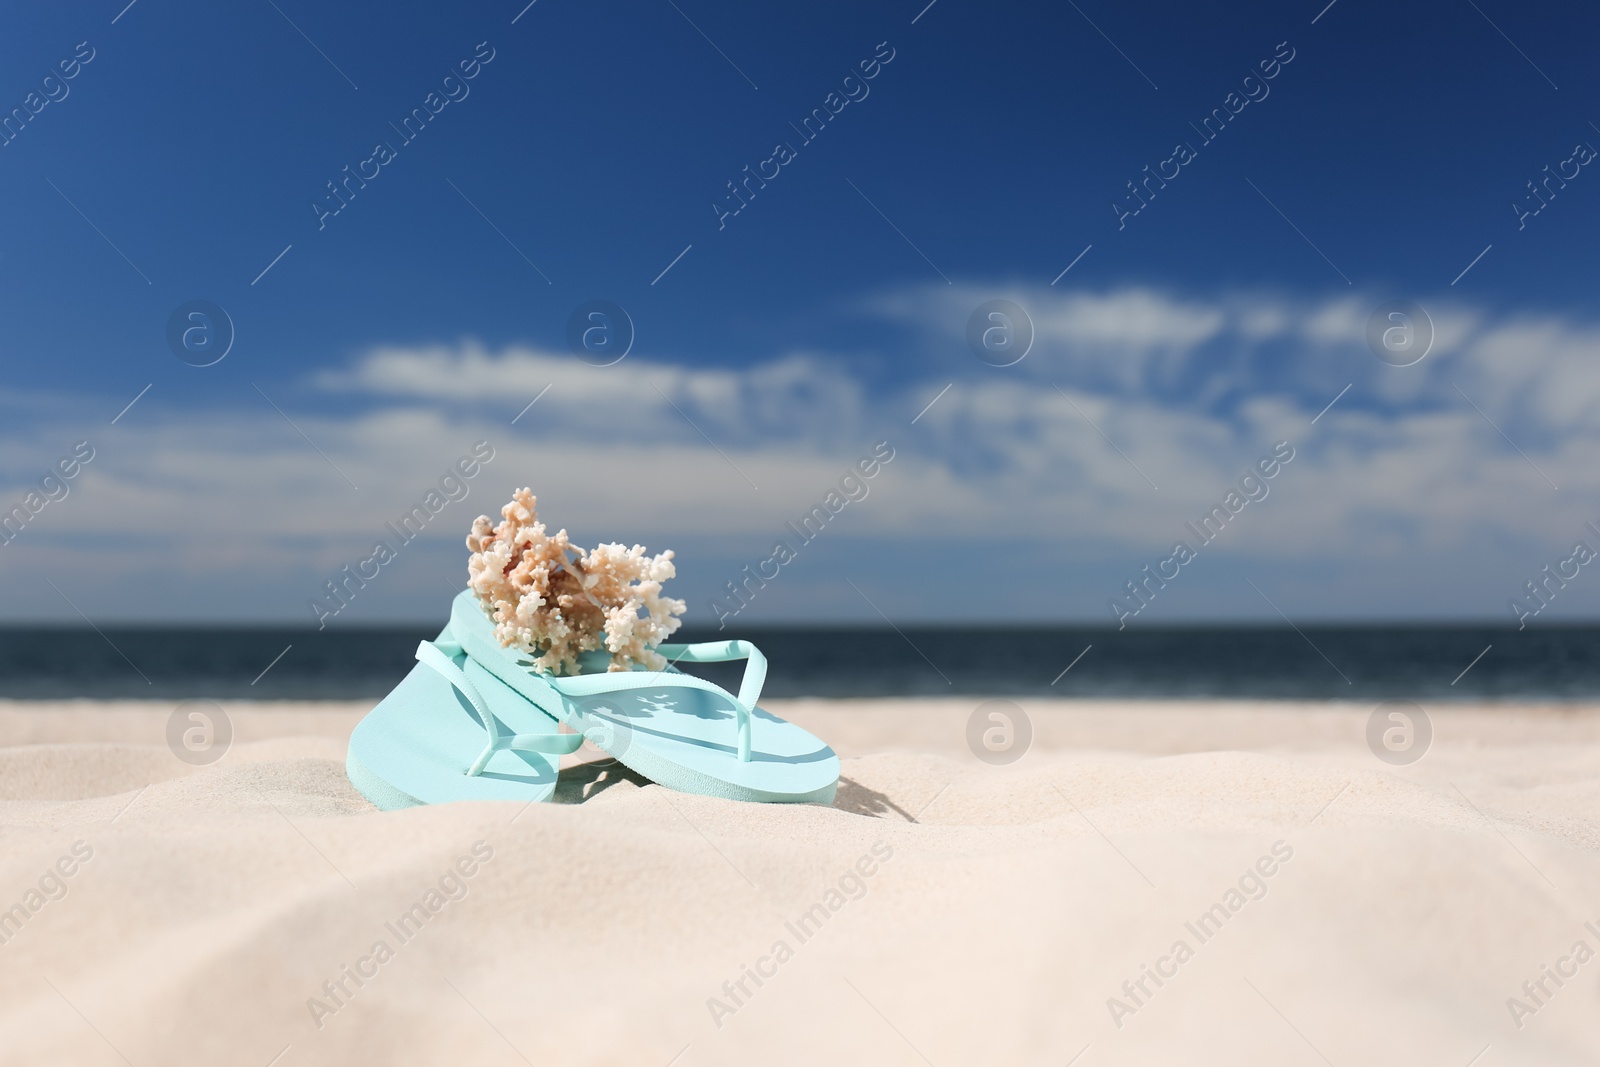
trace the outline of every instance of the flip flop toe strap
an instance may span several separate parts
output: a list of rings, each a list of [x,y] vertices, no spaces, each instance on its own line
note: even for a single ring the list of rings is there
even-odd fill
[[[750,762],[752,758],[751,721],[765,679],[767,667],[764,655],[751,643],[741,640],[689,644],[662,644],[655,649],[673,664],[688,662],[718,662],[745,659],[747,663],[738,696],[732,697],[718,685],[696,676],[677,671],[624,671],[546,678],[547,683],[565,697],[578,698],[639,691],[657,687],[677,687],[703,690],[729,699],[734,704],[737,733],[737,757],[740,762]]]
[[[582,745],[584,738],[579,734],[505,734],[500,731],[499,723],[478,689],[456,661],[455,656],[464,656],[459,644],[446,638],[436,642],[421,641],[415,654],[417,661],[433,669],[449,681],[473,706],[489,737],[489,741],[483,752],[465,773],[469,776],[479,776],[496,752],[503,750],[524,751],[551,754],[569,754]]]
[[[751,758],[751,715],[758,702],[767,672],[767,661],[758,648],[748,641],[740,639],[689,644],[663,644],[656,649],[674,664],[682,662],[723,662],[741,659],[746,660],[746,666],[735,703],[738,723],[738,757],[741,762],[749,762]]]

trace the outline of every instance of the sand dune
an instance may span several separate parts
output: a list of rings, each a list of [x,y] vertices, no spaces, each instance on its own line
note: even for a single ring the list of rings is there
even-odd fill
[[[0,909],[22,906],[0,930],[0,1064],[677,1064],[955,1064],[1498,1065],[1600,1063],[1600,812],[1600,709],[1433,708],[1434,748],[1412,767],[1388,767],[1365,748],[1366,706],[1025,702],[1037,732],[1028,755],[1004,768],[978,762],[963,741],[971,701],[790,702],[770,705],[832,741],[845,762],[834,808],[745,805],[672,793],[590,760],[567,769],[556,804],[451,806],[379,814],[343,778],[344,739],[365,708],[352,705],[230,705],[236,741],[218,764],[195,768],[174,759],[162,739],[170,705],[0,704]]]

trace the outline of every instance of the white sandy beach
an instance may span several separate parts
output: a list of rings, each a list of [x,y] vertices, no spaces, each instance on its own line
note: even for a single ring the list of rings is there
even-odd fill
[[[21,904],[23,917],[0,927],[0,1064],[636,1064],[1146,1065],[1595,1065],[1600,1055],[1600,783],[1600,707],[1431,708],[1436,739],[1420,763],[1391,768],[1365,747],[1366,705],[1024,701],[1037,733],[1029,753],[1006,768],[980,764],[963,740],[973,701],[768,702],[834,744],[845,776],[834,808],[759,806],[675,794],[593,765],[572,767],[554,805],[455,805],[379,814],[344,779],[345,739],[366,705],[229,704],[236,740],[218,764],[197,769],[175,759],[162,740],[171,704],[0,704],[0,910]]]

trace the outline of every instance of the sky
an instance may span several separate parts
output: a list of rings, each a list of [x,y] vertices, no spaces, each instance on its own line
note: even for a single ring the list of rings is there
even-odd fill
[[[336,626],[437,619],[464,581],[470,523],[529,485],[545,520],[587,545],[615,540],[675,552],[688,623],[1057,621],[1132,626],[1211,621],[1484,620],[1527,625],[1600,617],[1600,582],[1575,544],[1600,545],[1600,311],[1593,300],[1600,203],[1597,10],[1583,5],[1309,3],[978,5],[965,1],[743,5],[706,0],[355,5],[119,1],[13,11],[0,50],[0,177],[13,205],[0,222],[0,513],[0,621],[300,622]],[[324,584],[371,558],[382,540],[394,555],[334,614]],[[419,507],[428,521],[408,540],[395,524]],[[828,517],[807,540],[795,526],[817,506]]]

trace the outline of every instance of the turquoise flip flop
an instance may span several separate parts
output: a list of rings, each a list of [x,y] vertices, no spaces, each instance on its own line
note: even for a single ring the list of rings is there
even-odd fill
[[[585,739],[579,734],[559,734],[557,723],[477,663],[467,659],[448,626],[435,642],[421,642],[416,654],[418,662],[404,680],[359,722],[352,734],[347,757],[347,775],[355,788],[382,810],[468,799],[546,801],[556,787],[559,756],[575,751]]]
[[[449,631],[474,664],[630,768],[657,783],[684,792],[748,801],[831,804],[841,771],[838,757],[827,745],[807,731],[756,706],[766,674],[766,659],[752,644],[739,640],[691,644],[663,644],[656,649],[670,661],[665,671],[607,671],[607,653],[583,653],[580,676],[557,676],[533,669],[531,656],[499,645],[491,619],[472,591],[463,591],[453,602]],[[677,670],[671,663],[721,662],[742,659],[748,661],[737,697],[712,683]]]

